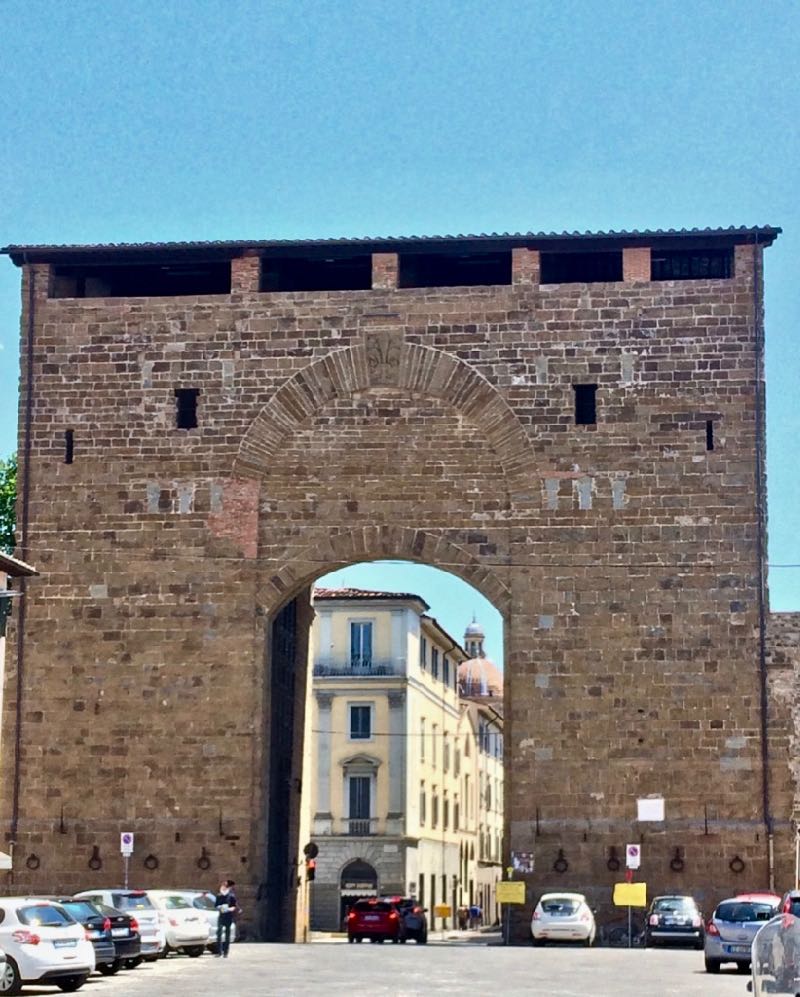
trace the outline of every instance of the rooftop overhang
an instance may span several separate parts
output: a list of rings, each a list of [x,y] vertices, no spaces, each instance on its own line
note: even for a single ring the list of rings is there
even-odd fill
[[[83,264],[186,263],[194,261],[221,261],[251,255],[267,257],[296,255],[329,259],[376,253],[431,253],[456,254],[506,251],[517,247],[556,252],[582,252],[612,250],[640,246],[654,246],[659,248],[728,247],[739,244],[771,245],[783,230],[772,226],[732,226],[725,228],[637,230],[632,231],[492,233],[460,235],[278,240],[241,240],[198,242],[170,242],[69,245],[11,244],[0,250],[19,266],[29,263]]]
[[[37,575],[38,571],[30,565],[10,555],[0,552],[0,571],[12,577],[27,577]]]

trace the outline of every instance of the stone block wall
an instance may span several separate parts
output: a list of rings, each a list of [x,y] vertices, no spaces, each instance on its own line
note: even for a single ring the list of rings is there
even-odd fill
[[[375,253],[372,291],[259,293],[256,254],[233,259],[231,294],[172,298],[48,299],[48,264],[25,267],[23,329],[34,322],[33,374],[29,551],[43,574],[30,593],[25,641],[18,825],[10,828],[16,669],[8,668],[2,754],[2,824],[18,843],[14,889],[74,890],[121,879],[117,832],[136,831],[136,885],[212,884],[223,874],[238,880],[245,898],[264,897],[268,753],[266,632],[274,613],[321,574],[356,561],[388,557],[424,562],[456,573],[493,600],[506,622],[506,848],[538,854],[530,890],[556,885],[587,889],[602,905],[617,874],[607,866],[611,850],[643,837],[650,889],[698,891],[708,902],[740,885],[767,886],[767,842],[763,816],[755,481],[755,396],[758,341],[754,327],[753,245],[738,245],[731,279],[650,282],[642,246],[624,254],[623,282],[542,285],[537,247],[515,247],[509,286],[396,289],[397,256]],[[791,862],[792,781],[775,777],[772,801],[778,882],[784,883]],[[635,823],[636,797],[664,795],[667,824],[652,828]],[[175,389],[198,389],[197,429],[175,427]],[[596,384],[597,424],[575,425],[575,384]],[[74,462],[64,464],[64,431],[74,431]],[[553,868],[560,849],[569,864],[565,874]],[[707,422],[714,425],[715,448],[707,450]],[[25,291],[35,273],[32,316]],[[103,868],[87,867],[96,845]]]

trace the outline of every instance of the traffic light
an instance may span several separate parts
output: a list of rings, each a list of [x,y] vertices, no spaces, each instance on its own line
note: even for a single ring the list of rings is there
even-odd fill
[[[316,867],[316,863],[315,859],[311,858],[306,858],[306,881],[309,882],[315,880]]]

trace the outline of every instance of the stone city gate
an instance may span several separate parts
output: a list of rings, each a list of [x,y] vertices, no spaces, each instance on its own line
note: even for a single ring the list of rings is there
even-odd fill
[[[120,880],[115,837],[123,827],[138,835],[133,874],[140,885],[209,884],[224,874],[237,880],[253,925],[264,938],[292,937],[296,926],[303,732],[311,585],[321,574],[354,562],[390,557],[427,563],[457,573],[493,601],[506,625],[506,850],[536,854],[530,887],[580,887],[604,905],[626,841],[642,840],[650,889],[692,892],[707,903],[735,887],[786,882],[791,860],[787,706],[768,710],[763,601],[761,252],[777,229],[617,235],[484,237],[390,242],[157,244],[134,247],[9,247],[23,271],[22,554],[42,571],[26,591],[13,665],[6,678],[2,767],[4,828],[15,849],[14,889],[71,889]],[[636,825],[635,800],[656,793],[667,801],[664,824]]]

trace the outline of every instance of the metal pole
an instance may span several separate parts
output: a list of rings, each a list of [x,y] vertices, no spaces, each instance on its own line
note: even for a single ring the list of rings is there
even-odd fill
[[[125,854],[124,857],[124,887],[127,891],[129,887],[129,855]]]
[[[632,910],[631,906],[628,906],[628,947],[632,949]]]
[[[504,904],[504,945],[510,945],[510,904]]]

